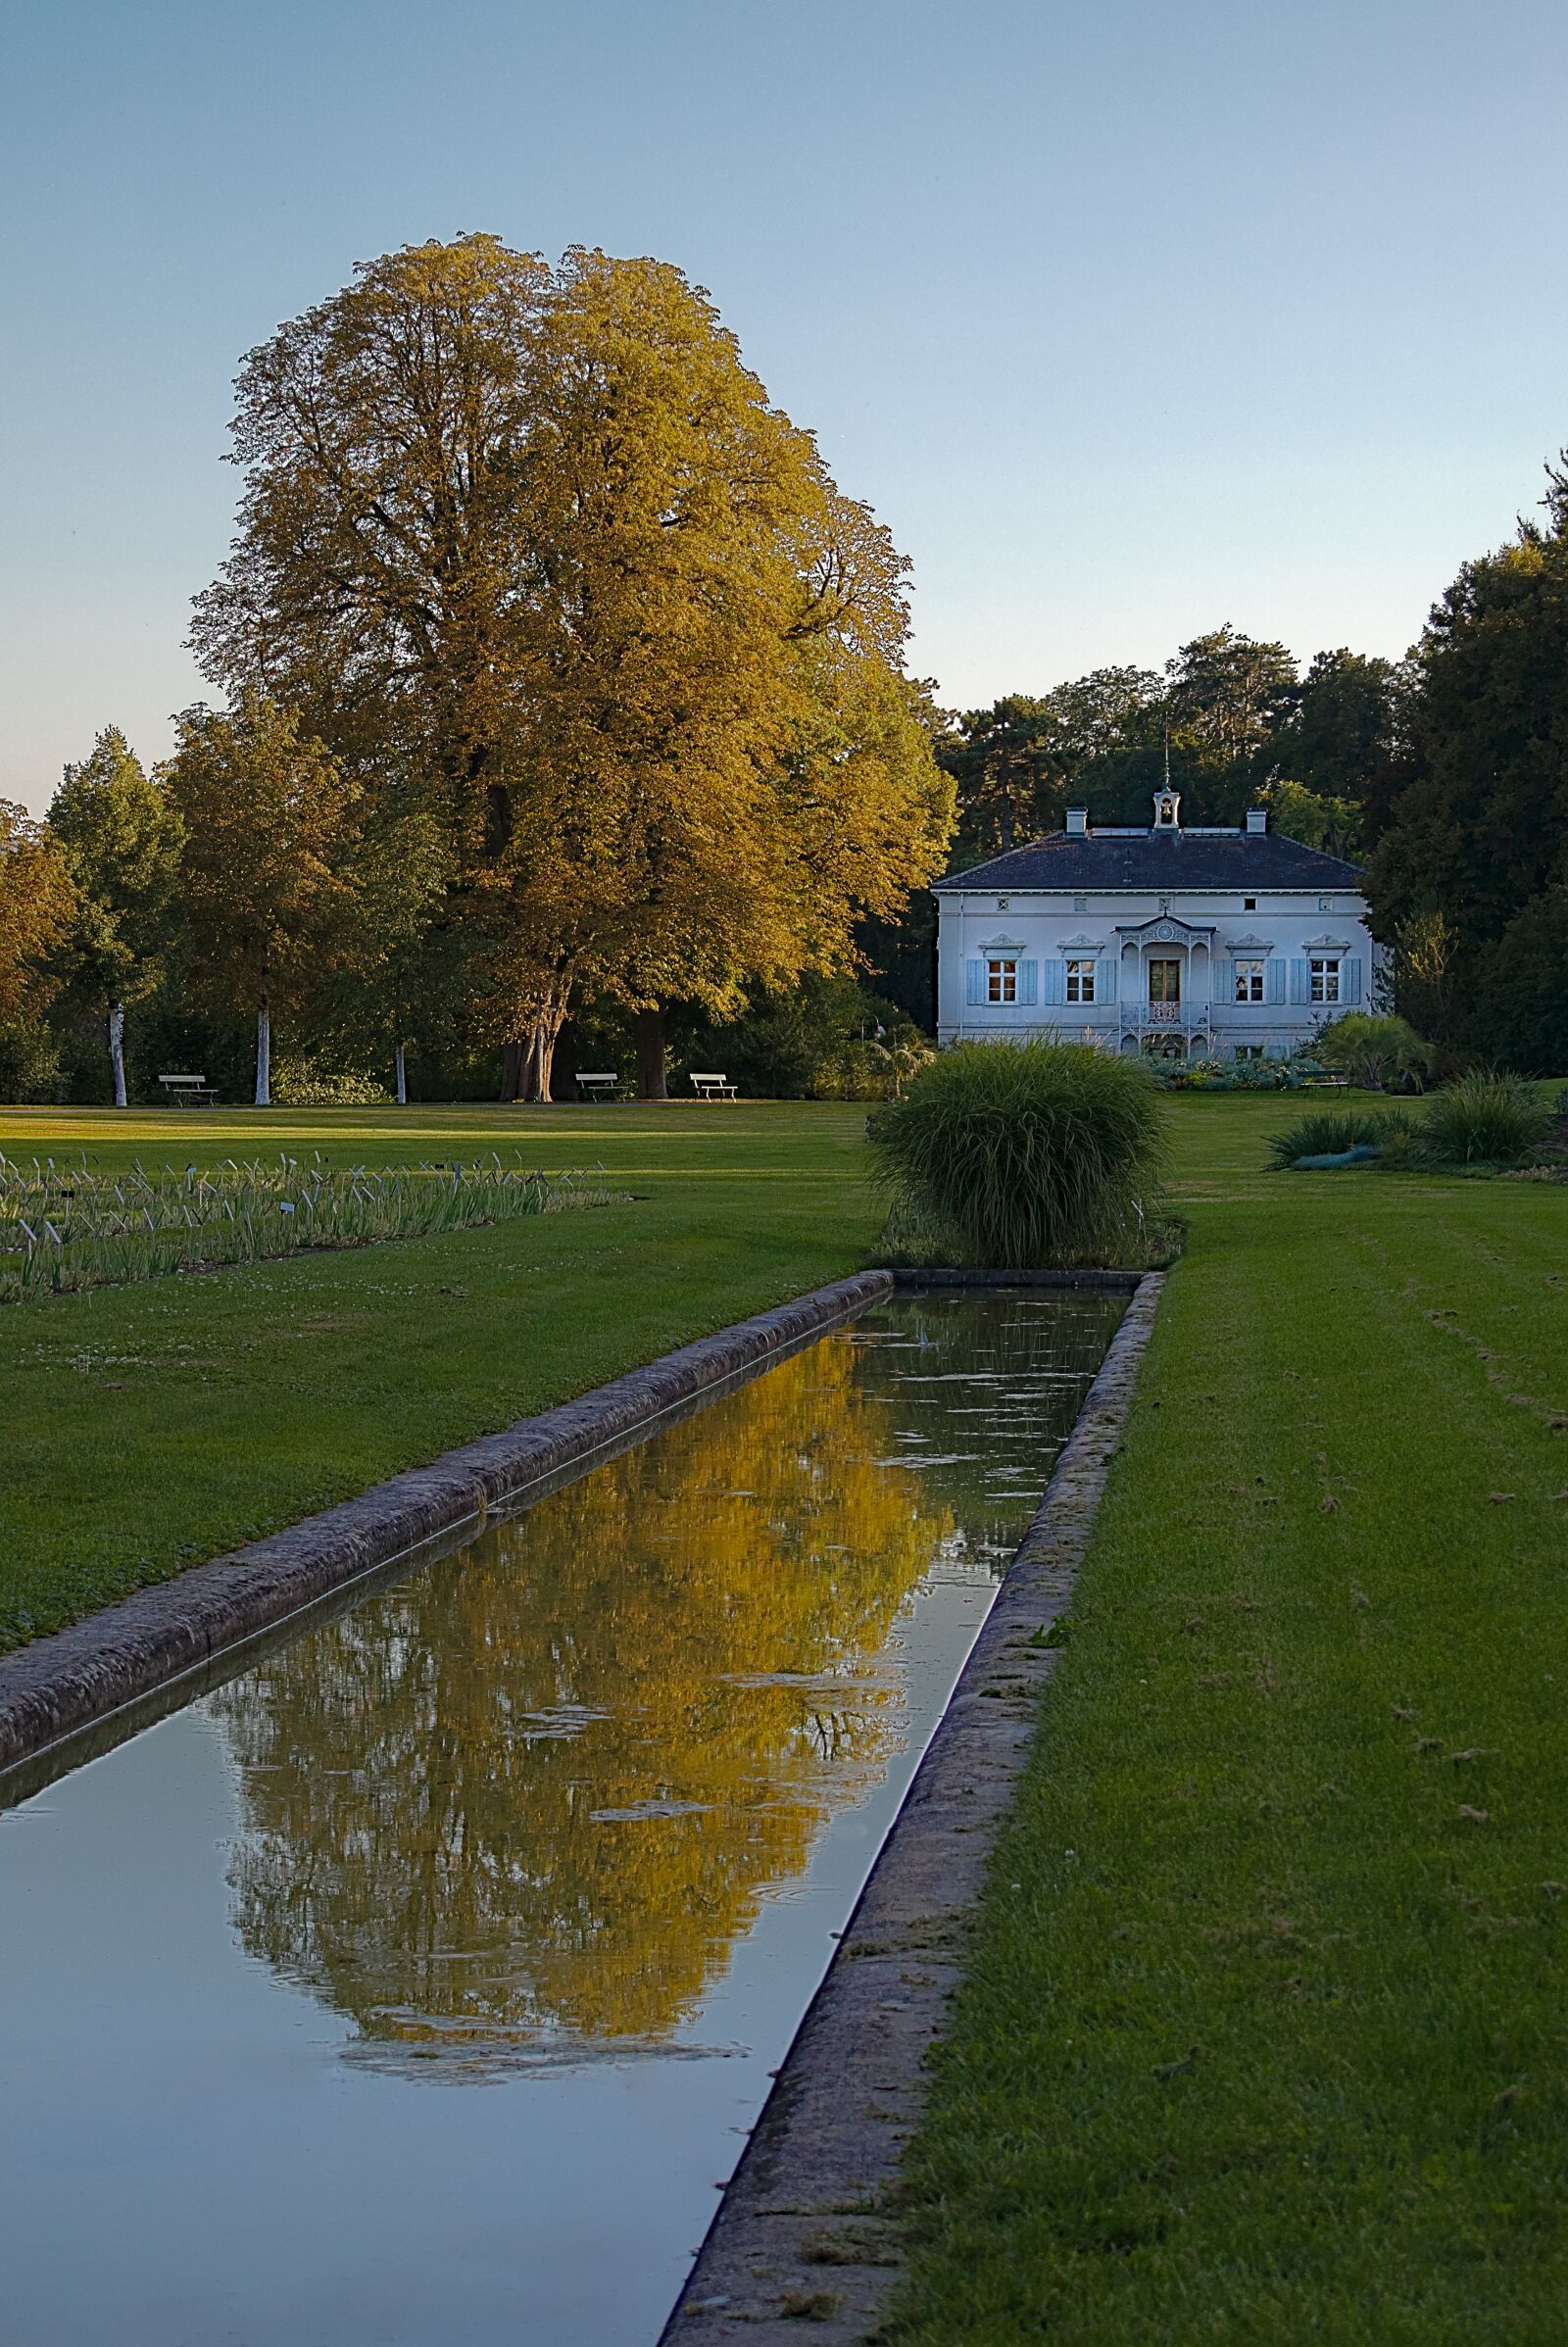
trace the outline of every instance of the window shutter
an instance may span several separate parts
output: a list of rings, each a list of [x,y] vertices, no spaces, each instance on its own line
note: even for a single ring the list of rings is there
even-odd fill
[[[1291,982],[1291,1002],[1293,1005],[1307,1004],[1310,999],[1309,969],[1306,959],[1293,959],[1290,966]]]
[[[1265,1002],[1270,1005],[1284,1004],[1286,992],[1285,983],[1286,974],[1284,960],[1280,957],[1271,955],[1265,962]]]
[[[1343,1002],[1355,1003],[1361,1000],[1362,972],[1361,959],[1351,956],[1342,963],[1342,980],[1341,993]]]
[[[1113,1004],[1118,1000],[1117,977],[1119,955],[1101,956],[1096,963],[1096,1000]]]
[[[1065,964],[1059,955],[1047,958],[1044,967],[1044,982],[1043,999],[1046,1003],[1055,1005],[1065,1002]]]
[[[1024,1005],[1035,1005],[1039,999],[1039,963],[1033,959],[1022,959],[1018,965],[1018,1002]]]
[[[966,983],[966,1002],[970,1005],[981,1004],[985,999],[985,982],[986,974],[984,961],[972,957],[965,963]]]
[[[1233,956],[1218,957],[1219,1001],[1228,1005],[1234,1005],[1236,999],[1236,965]]]

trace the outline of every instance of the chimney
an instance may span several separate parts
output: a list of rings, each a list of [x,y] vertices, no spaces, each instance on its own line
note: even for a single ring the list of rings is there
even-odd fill
[[[1088,809],[1083,807],[1070,807],[1065,811],[1065,824],[1066,832],[1069,837],[1083,838],[1088,836]]]
[[[1260,836],[1267,832],[1268,820],[1266,807],[1255,807],[1248,809],[1246,815],[1246,836]]]

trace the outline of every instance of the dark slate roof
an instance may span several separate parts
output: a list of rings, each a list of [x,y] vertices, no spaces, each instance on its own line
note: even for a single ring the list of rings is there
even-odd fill
[[[1271,832],[1211,834],[1164,829],[1156,831],[1078,836],[1057,832],[936,882],[938,891],[976,890],[1001,893],[1037,891],[1167,893],[1175,891],[1359,891],[1363,868]]]

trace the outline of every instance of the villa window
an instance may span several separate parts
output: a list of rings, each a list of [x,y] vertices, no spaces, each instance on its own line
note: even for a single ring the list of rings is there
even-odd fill
[[[1242,1003],[1261,1003],[1264,999],[1264,964],[1260,958],[1237,959],[1234,965],[1235,979],[1235,1001]]]
[[[1255,897],[1245,897],[1244,902],[1244,909],[1249,912],[1257,910],[1257,901]]]
[[[1095,1000],[1095,960],[1088,958],[1068,958],[1066,962],[1065,999],[1068,1003],[1092,1003]]]
[[[1015,1003],[1018,1000],[1017,979],[1018,962],[1012,957],[990,957],[987,962],[987,1001],[993,1004]]]
[[[1310,1002],[1315,1004],[1337,1003],[1341,998],[1341,970],[1339,958],[1314,957],[1309,960],[1310,982]]]
[[[1089,898],[1082,896],[1073,898],[1073,911],[1080,913],[1086,913],[1089,909]]]
[[[1178,1003],[1181,998],[1181,961],[1177,958],[1151,959],[1148,964],[1149,999],[1151,1002]]]

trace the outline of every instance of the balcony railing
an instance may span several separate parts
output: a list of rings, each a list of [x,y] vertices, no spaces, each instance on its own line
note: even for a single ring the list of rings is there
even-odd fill
[[[1183,1006],[1179,1002],[1159,1001],[1152,1001],[1138,1006],[1148,1024],[1179,1026],[1184,1023]]]

